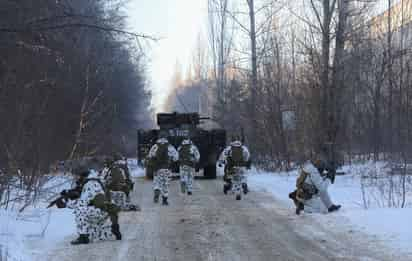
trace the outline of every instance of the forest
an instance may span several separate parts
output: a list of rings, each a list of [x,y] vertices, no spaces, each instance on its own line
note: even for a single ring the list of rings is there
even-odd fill
[[[193,59],[189,72],[182,72],[178,66],[173,81],[174,90],[169,96],[165,106],[166,110],[199,111],[203,114],[212,115],[214,120],[229,131],[229,136],[238,134],[244,129],[246,142],[252,149],[256,163],[273,168],[289,168],[292,163],[303,159],[326,144],[343,153],[347,161],[358,158],[407,162],[411,155],[411,36],[412,0],[307,0],[303,1],[261,0],[208,0],[208,13],[207,36],[199,39],[199,43],[193,54]]]
[[[0,134],[0,197],[15,178],[29,188],[36,187],[41,177],[60,161],[94,155],[108,155],[114,152],[119,152],[126,156],[134,156],[136,148],[136,129],[151,125],[150,99],[151,93],[147,86],[145,52],[141,47],[142,41],[151,41],[150,36],[140,35],[125,30],[125,16],[122,10],[123,1],[114,0],[106,1],[82,0],[62,1],[2,0],[0,4],[0,117],[1,121]]]

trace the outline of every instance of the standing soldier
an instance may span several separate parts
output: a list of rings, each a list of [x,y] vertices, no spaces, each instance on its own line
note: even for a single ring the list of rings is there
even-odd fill
[[[151,148],[147,157],[147,161],[149,166],[153,169],[154,173],[153,181],[154,197],[154,201],[156,204],[159,200],[160,195],[162,195],[162,205],[168,205],[168,189],[169,183],[170,169],[172,162],[177,162],[179,158],[178,153],[174,147],[168,142],[167,138],[160,137],[156,142]]]
[[[115,155],[107,158],[105,162],[106,166],[103,170],[102,173],[105,185],[110,192],[113,203],[120,207],[122,211],[139,211],[140,209],[138,206],[130,203],[130,193],[133,187],[133,184],[130,178],[130,174],[128,170],[127,166],[122,167],[121,163],[119,163],[119,156]],[[127,168],[127,171],[124,169]]]
[[[130,172],[127,161],[127,158],[123,157],[121,154],[117,153],[114,156],[115,163],[118,167],[122,169],[125,175],[126,180],[126,184],[128,188],[128,192],[126,192],[126,202],[130,203],[130,191],[133,191],[134,186],[134,182],[132,180]]]
[[[178,147],[179,158],[181,186],[181,192],[185,194],[186,190],[188,195],[192,195],[192,191],[194,175],[195,173],[196,165],[199,161],[200,157],[200,154],[198,149],[189,138],[183,140],[179,148]]]
[[[106,191],[102,182],[97,178],[92,176],[87,168],[78,168],[73,171],[73,174],[77,176],[77,179],[75,188],[68,190],[63,190],[61,193],[61,197],[51,203],[49,206],[55,204],[60,208],[64,208],[66,207],[74,209],[75,219],[77,230],[79,235],[77,239],[71,242],[72,245],[83,244],[87,244],[94,241],[101,240],[107,240],[112,239],[121,240],[122,236],[120,232],[118,221],[118,216],[119,208],[110,202],[110,197]]]
[[[226,147],[220,156],[218,161],[219,165],[225,164],[224,187],[224,193],[227,194],[227,191],[232,190],[236,196],[236,200],[240,200],[241,196],[242,188],[245,195],[248,193],[248,189],[246,177],[245,175],[246,169],[250,169],[251,166],[250,155],[248,148],[242,144],[240,140],[236,139],[231,142],[230,146]]]

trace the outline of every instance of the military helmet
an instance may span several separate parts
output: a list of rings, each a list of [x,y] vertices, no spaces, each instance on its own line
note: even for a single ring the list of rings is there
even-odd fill
[[[242,142],[239,140],[235,140],[231,142],[230,145],[236,147],[241,147],[242,146]]]
[[[192,143],[192,141],[188,138],[187,138],[183,140],[181,144],[182,145],[191,145]]]
[[[162,138],[157,139],[156,143],[159,144],[165,144],[169,143],[168,139],[166,138],[160,137]]]
[[[322,174],[326,168],[327,164],[323,158],[322,158],[320,154],[316,153],[311,158],[311,162],[318,170],[321,174]]]

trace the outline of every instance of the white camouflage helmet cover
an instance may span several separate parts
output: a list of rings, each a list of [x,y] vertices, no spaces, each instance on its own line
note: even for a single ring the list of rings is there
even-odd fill
[[[158,144],[164,144],[169,143],[167,139],[165,138],[160,138],[155,142]]]
[[[189,139],[185,139],[182,141],[182,145],[188,145],[192,144],[192,141]]]
[[[229,144],[232,146],[239,147],[243,146],[242,145],[241,141],[235,140],[237,141],[233,141]]]

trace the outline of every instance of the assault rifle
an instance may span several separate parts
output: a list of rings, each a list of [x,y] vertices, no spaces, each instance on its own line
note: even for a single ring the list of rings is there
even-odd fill
[[[64,208],[66,204],[63,197],[61,196],[59,197],[51,202],[50,201],[49,205],[46,207],[49,208],[55,205],[59,208]]]
[[[330,179],[331,183],[334,184],[336,175],[336,169],[334,168],[330,169],[327,169],[327,172],[326,177]]]
[[[51,202],[50,203],[47,207],[48,208],[49,208],[55,205],[59,208],[63,208],[67,205],[66,204],[65,202],[68,200],[74,200],[80,197],[82,187],[77,184],[78,185],[74,188],[69,190],[64,190],[60,192],[60,196],[56,199]]]

